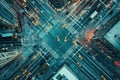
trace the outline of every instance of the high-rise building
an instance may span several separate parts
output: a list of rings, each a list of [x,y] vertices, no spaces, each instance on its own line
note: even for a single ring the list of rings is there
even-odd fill
[[[48,0],[48,2],[56,11],[60,11],[64,10],[65,6],[68,4],[69,0]]]
[[[104,24],[101,29],[97,31],[95,35],[92,40],[92,44],[94,44],[98,46],[102,51],[106,53],[114,59],[120,59],[120,26],[119,28],[120,22],[120,12],[119,12],[111,18],[106,24],[105,22],[105,26]]]
[[[10,4],[3,0],[1,0],[0,3],[0,52],[8,51],[12,51],[12,50],[17,48],[21,46],[21,27],[18,26],[18,19],[15,9],[14,11],[14,7],[13,4]]]
[[[16,13],[13,8],[13,7],[8,6],[11,4],[9,4],[3,0],[1,0],[0,3],[0,20],[4,22],[4,21],[10,24],[18,26],[17,25],[17,18]]]
[[[21,27],[18,26],[18,18],[15,10],[14,9],[14,5],[12,1],[7,0],[5,1],[6,0],[1,0],[0,3],[0,68],[1,68],[8,63],[16,58],[19,54],[20,53],[16,50],[21,47]]]
[[[71,80],[69,79],[74,80],[78,80],[78,79],[74,73],[72,71],[67,65],[64,65],[52,78],[51,80]]]
[[[4,66],[6,64],[11,61],[19,55],[19,52],[15,51],[10,51],[12,52],[6,52],[0,53],[0,68]]]

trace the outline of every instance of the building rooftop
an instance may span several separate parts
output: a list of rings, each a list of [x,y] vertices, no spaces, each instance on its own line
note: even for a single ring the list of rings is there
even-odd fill
[[[53,80],[78,80],[78,79],[72,72],[66,65],[64,65],[53,78]]]
[[[120,21],[116,23],[111,30],[108,31],[104,37],[104,38],[110,42],[114,47],[120,51]]]

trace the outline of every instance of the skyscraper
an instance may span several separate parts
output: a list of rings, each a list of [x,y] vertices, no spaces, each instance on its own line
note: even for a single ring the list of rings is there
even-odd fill
[[[64,9],[68,2],[68,0],[48,0],[49,4],[57,11],[62,11]]]
[[[12,51],[10,52],[4,52],[0,53],[0,68],[6,64],[11,61],[19,55],[20,54],[16,51]]]
[[[13,4],[7,3],[6,1],[2,0],[0,2],[0,67],[4,66],[6,64],[11,61],[19,54],[16,50],[16,49],[21,47],[21,27],[18,26],[18,21],[16,11],[15,12]]]
[[[120,29],[119,24],[120,26],[120,20],[119,22],[120,18],[120,12],[118,13],[114,16],[106,23],[105,22],[105,26],[104,24],[101,29],[97,32],[96,33],[92,40],[92,43],[96,43],[94,44],[97,45],[101,50],[105,52],[113,58],[118,59],[120,59],[120,35],[119,31]]]

